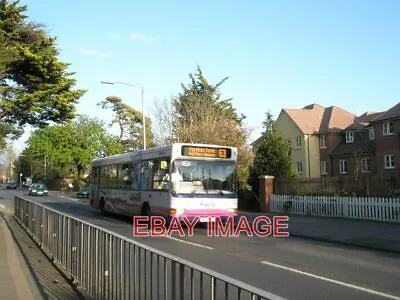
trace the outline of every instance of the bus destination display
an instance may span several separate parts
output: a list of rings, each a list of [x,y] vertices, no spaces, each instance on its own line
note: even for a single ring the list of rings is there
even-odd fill
[[[201,147],[183,146],[182,149],[182,155],[187,156],[199,157],[220,158],[231,158],[231,149],[227,148],[219,148]]]

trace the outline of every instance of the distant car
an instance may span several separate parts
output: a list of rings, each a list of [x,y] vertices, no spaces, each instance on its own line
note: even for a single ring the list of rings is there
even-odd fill
[[[48,189],[42,184],[32,184],[29,189],[29,195],[34,196],[34,195],[39,196],[47,196],[48,194]]]
[[[17,185],[16,182],[12,182],[8,184],[7,185],[6,189],[17,189]]]
[[[84,188],[82,189],[76,193],[77,198],[89,198],[90,196],[90,188]]]

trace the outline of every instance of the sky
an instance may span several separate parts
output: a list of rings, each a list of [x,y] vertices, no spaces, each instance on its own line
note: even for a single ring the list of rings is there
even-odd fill
[[[368,111],[384,111],[399,102],[400,72],[400,1],[356,1],[271,1],[267,0],[237,1],[155,1],[51,0],[30,1],[24,0],[20,3],[28,5],[27,14],[31,21],[44,24],[49,34],[56,37],[61,60],[68,63],[79,88],[88,90],[77,105],[77,112],[109,121],[112,113],[97,108],[96,103],[112,95],[119,96],[130,105],[141,111],[141,100],[139,90],[124,85],[103,85],[101,81],[120,81],[144,86],[145,114],[153,117],[154,102],[169,98],[181,92],[181,83],[189,84],[189,73],[195,73],[198,64],[210,83],[214,84],[226,77],[230,78],[221,87],[222,97],[233,98],[232,102],[237,111],[245,115],[247,124],[252,130],[252,140],[259,137],[267,110],[277,117],[282,108],[300,108],[312,103],[328,106],[335,105],[358,115]],[[14,145],[22,151],[30,130]]]

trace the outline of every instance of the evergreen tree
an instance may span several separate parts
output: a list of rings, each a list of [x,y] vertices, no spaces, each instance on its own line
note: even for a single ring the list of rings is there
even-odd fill
[[[37,127],[43,127],[53,123],[61,123],[73,119],[75,114],[75,105],[80,97],[84,94],[84,90],[73,90],[75,79],[68,78],[74,74],[67,71],[68,65],[59,61],[57,57],[59,53],[56,47],[56,39],[48,36],[41,26],[27,22],[26,10],[28,6],[20,6],[18,1],[11,3],[6,0],[0,0],[0,109],[0,138],[4,145],[4,141],[7,137],[18,138],[23,132],[21,128],[27,124]]]
[[[251,152],[247,146],[248,133],[243,125],[244,115],[239,116],[232,104],[232,99],[221,99],[220,86],[229,78],[225,78],[215,85],[211,84],[207,81],[199,66],[195,75],[189,74],[191,81],[188,86],[182,85],[183,92],[173,101],[174,115],[172,127],[174,138],[180,142],[212,144],[233,146],[238,148],[238,178],[242,183],[246,183],[248,175],[248,170],[251,159]]]
[[[254,142],[255,154],[253,165],[250,171],[250,183],[253,187],[254,191],[258,192],[258,176],[267,175],[278,177],[292,177],[296,176],[292,165],[292,161],[290,153],[290,145],[286,142],[284,140],[276,129],[274,121],[270,112],[266,113],[266,114],[266,119],[263,123],[264,131],[261,138],[255,143]]]
[[[120,130],[119,139],[124,146],[126,150],[132,149],[143,149],[143,114],[123,102],[121,98],[114,96],[109,96],[109,97],[97,104],[104,109],[111,109],[114,113],[114,117],[111,122],[110,126],[117,124]],[[154,146],[151,122],[151,119],[145,116],[146,120],[146,147],[149,148]]]

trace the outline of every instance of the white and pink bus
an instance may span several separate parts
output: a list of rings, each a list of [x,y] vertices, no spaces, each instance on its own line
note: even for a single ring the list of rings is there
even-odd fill
[[[238,203],[236,174],[237,156],[237,148],[215,145],[176,143],[171,145],[120,154],[108,157],[95,159],[92,163],[92,171],[91,186],[92,190],[91,204],[105,212],[130,216],[140,215],[149,216],[164,216],[167,220],[173,217],[185,217],[189,219],[199,217],[200,222],[207,222],[214,217],[224,218],[236,216]]]

